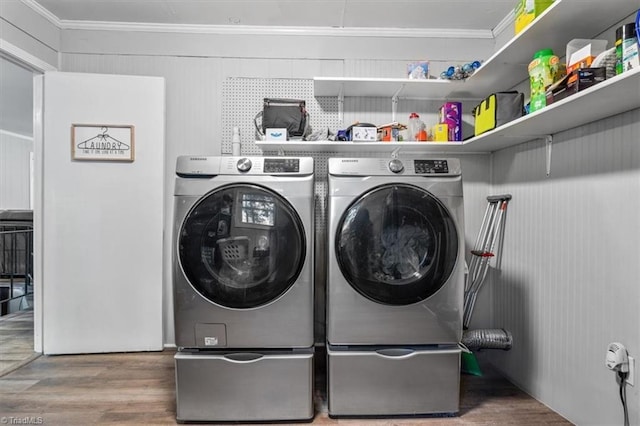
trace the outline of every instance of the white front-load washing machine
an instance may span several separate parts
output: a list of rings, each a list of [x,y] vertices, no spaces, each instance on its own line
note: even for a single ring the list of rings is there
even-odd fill
[[[330,416],[373,416],[452,414],[459,410],[460,353],[459,343],[462,335],[462,315],[464,284],[464,245],[462,176],[459,159],[395,158],[329,158],[327,205],[328,229],[327,319],[328,407]]]
[[[174,204],[173,274],[175,338],[178,349],[175,357],[177,416],[178,421],[266,421],[307,420],[313,418],[313,316],[314,180],[313,159],[308,157],[228,157],[182,156],[177,159]]]

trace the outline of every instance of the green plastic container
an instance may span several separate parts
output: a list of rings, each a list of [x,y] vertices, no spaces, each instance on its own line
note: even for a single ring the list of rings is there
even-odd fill
[[[529,111],[533,112],[546,107],[546,88],[554,82],[558,76],[559,68],[559,58],[554,54],[552,49],[542,49],[535,53],[533,57],[533,61],[529,64],[528,69],[530,80],[531,93],[530,100],[530,107]]]

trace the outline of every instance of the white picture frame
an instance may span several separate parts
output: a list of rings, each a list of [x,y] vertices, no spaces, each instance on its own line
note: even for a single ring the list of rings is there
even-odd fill
[[[135,137],[133,125],[93,124],[72,124],[71,133],[71,159],[77,161],[112,161],[133,162],[135,159]]]

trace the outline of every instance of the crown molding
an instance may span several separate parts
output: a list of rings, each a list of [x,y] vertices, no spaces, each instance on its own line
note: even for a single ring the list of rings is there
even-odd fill
[[[508,17],[503,20],[494,30],[462,29],[389,28],[329,27],[310,27],[288,26],[275,27],[267,26],[212,25],[178,24],[93,21],[61,20],[34,0],[20,0],[27,6],[62,30],[116,31],[135,32],[180,33],[226,35],[270,35],[355,37],[415,38],[446,38],[469,39],[495,39],[496,30]],[[511,21],[514,19],[512,14]]]
[[[49,11],[34,0],[21,0],[21,2],[27,6],[59,28],[61,27],[61,20],[56,16]]]
[[[319,36],[350,37],[376,37],[399,38],[461,38],[490,39],[494,36],[490,30],[440,29],[407,29],[385,28],[361,28],[307,27],[288,26],[284,27],[220,25],[192,25],[137,23],[84,21],[76,21],[62,20],[59,27],[64,30],[118,31],[132,32],[184,33],[199,34],[232,35]]]
[[[497,38],[500,34],[508,28],[513,26],[515,19],[515,11],[511,9],[510,13],[505,16],[496,26],[492,31],[493,38]]]

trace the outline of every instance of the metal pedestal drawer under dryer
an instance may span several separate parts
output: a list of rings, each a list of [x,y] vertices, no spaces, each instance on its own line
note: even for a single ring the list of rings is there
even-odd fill
[[[178,158],[175,187],[173,276],[175,333],[178,352],[175,357],[177,421],[249,422],[310,420],[313,416],[313,311],[314,186],[313,159],[306,157],[210,157],[184,156]]]
[[[328,403],[330,416],[379,416],[437,414],[452,414],[459,410],[460,354],[459,344],[462,334],[462,316],[464,281],[464,244],[462,179],[459,159],[428,159],[331,158],[329,164],[327,215],[328,219],[327,329]]]

